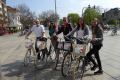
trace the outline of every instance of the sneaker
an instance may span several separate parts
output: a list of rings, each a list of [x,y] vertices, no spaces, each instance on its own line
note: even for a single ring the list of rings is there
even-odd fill
[[[96,65],[94,65],[91,69],[91,71],[95,71],[98,66]]]
[[[97,70],[99,71],[94,72],[94,75],[98,75],[103,74],[103,71],[101,70]]]

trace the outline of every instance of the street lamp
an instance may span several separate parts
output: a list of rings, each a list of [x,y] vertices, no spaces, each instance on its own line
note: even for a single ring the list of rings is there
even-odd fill
[[[88,7],[83,7],[82,12],[82,18],[84,15],[84,9],[89,8],[91,8],[89,4]]]
[[[54,5],[55,9],[55,15],[54,16],[56,22],[56,20],[57,11],[56,4],[56,0],[54,0],[55,7]]]
[[[56,0],[54,0],[55,4],[55,15],[57,13],[56,6]]]

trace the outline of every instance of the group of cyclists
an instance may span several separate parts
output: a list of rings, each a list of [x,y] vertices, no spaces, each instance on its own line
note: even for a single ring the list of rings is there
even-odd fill
[[[58,46],[57,45],[57,44],[58,43],[54,44],[55,41],[54,40],[58,38],[56,36],[61,33],[63,33],[63,38],[64,36],[65,41],[69,41],[69,39],[65,37],[67,37],[74,36],[74,33],[76,33],[75,37],[78,38],[88,38],[90,34],[90,29],[88,25],[85,24],[87,23],[85,23],[83,18],[79,18],[77,23],[76,27],[73,28],[69,22],[68,22],[66,17],[64,17],[63,20],[63,24],[58,26],[59,25],[57,25],[53,22],[51,20],[48,26],[49,30],[49,36],[54,38],[52,39],[51,40],[54,47]],[[90,49],[86,56],[87,56],[87,60],[88,58],[90,62],[91,61],[94,65],[91,69],[91,70],[96,72],[94,72],[95,75],[99,74],[103,74],[103,72],[100,58],[99,53],[99,51],[103,45],[103,30],[102,26],[97,18],[94,18],[92,21],[91,26],[92,36],[91,43],[93,47],[91,48],[93,49]],[[43,22],[41,22],[38,20],[33,20],[33,25],[32,27],[26,35],[25,38],[29,38],[28,37],[32,32],[34,33],[36,37],[35,44],[36,53],[38,53],[37,58],[40,59],[40,55],[37,47],[37,43],[38,39],[39,41],[43,40],[41,41],[47,41],[47,39],[45,35],[45,29],[42,23]],[[47,49],[47,47],[44,51],[43,49],[43,54],[47,52],[48,52],[48,56],[49,54],[49,53]],[[76,44],[81,44],[83,43],[79,41],[75,41],[78,43]],[[92,58],[92,55],[96,56],[95,57],[95,59]],[[98,70],[96,71],[95,70],[98,68]],[[71,46],[71,50],[72,52],[72,48]]]

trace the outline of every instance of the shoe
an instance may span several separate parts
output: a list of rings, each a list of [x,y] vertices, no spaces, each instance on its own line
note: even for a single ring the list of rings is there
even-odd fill
[[[103,70],[99,70],[95,72],[94,71],[94,75],[98,75],[103,74]]]
[[[38,52],[37,59],[40,60],[40,54]]]
[[[91,71],[95,71],[98,66],[96,65],[94,65],[91,69]]]

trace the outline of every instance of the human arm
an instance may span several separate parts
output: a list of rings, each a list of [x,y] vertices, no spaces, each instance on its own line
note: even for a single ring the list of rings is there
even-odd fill
[[[64,27],[59,27],[58,31],[56,33],[57,35],[61,33],[62,31],[63,33],[63,29],[62,28]]]
[[[71,32],[66,35],[66,36],[70,36],[74,34],[76,32],[77,28],[76,26]]]
[[[85,27],[84,34],[84,38],[88,38],[89,36],[89,26],[86,25]]]
[[[29,37],[28,36],[32,33],[33,27],[27,32],[26,36],[25,34],[25,39]]]
[[[45,29],[43,25],[41,25],[42,34],[41,37],[45,37]]]

